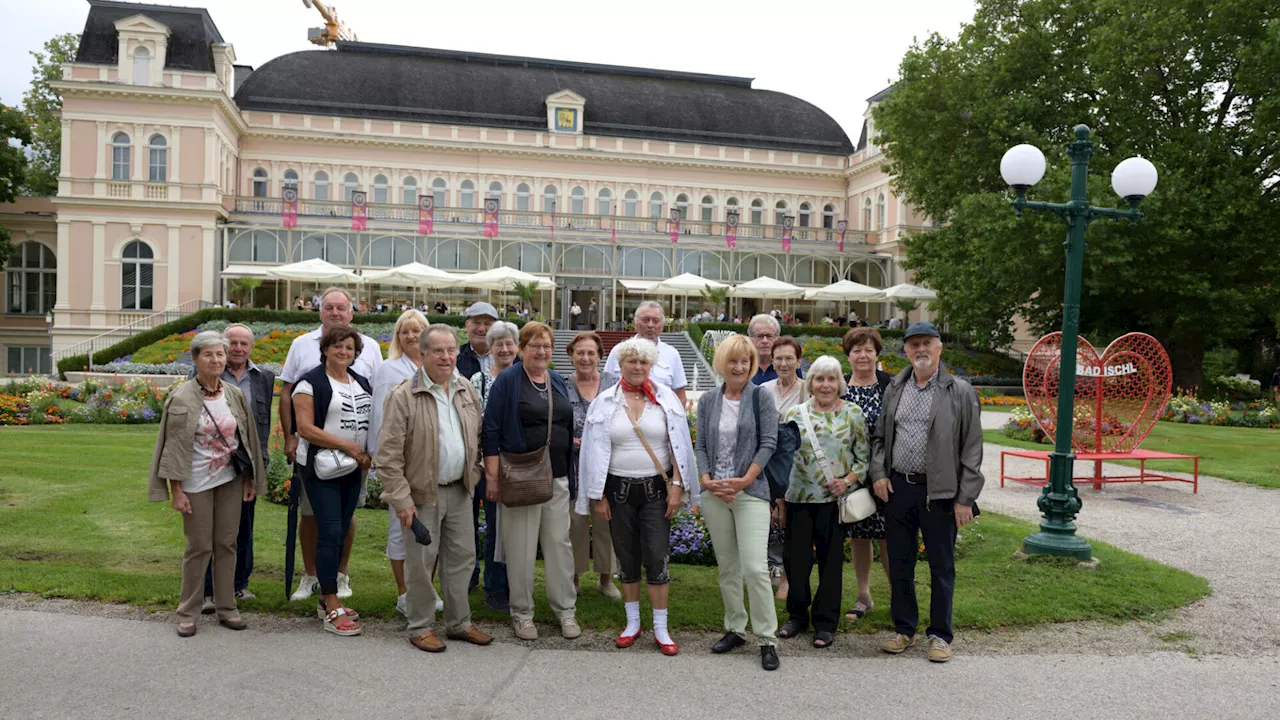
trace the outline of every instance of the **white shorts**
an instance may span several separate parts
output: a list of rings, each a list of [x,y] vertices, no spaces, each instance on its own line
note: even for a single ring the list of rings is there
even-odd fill
[[[385,553],[388,559],[394,561],[405,561],[406,553],[403,526],[396,513],[394,507],[388,506],[389,517],[388,536]]]

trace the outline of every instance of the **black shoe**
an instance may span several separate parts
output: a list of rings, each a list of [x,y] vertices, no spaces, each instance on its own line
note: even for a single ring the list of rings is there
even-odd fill
[[[733,632],[727,632],[724,636],[713,645],[711,649],[712,653],[721,654],[726,653],[745,644],[745,640],[740,636]]]
[[[806,632],[808,628],[807,624],[795,619],[790,619],[780,628],[777,634],[778,638],[787,639],[795,637]]]
[[[772,671],[778,669],[780,662],[775,646],[761,646],[761,660],[762,668],[767,671]]]

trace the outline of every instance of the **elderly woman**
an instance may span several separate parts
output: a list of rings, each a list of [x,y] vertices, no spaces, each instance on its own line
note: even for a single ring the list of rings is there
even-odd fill
[[[421,366],[422,359],[419,343],[420,336],[430,324],[418,310],[407,310],[398,317],[394,327],[386,361],[375,370],[372,380],[372,405],[369,424],[369,455],[376,456],[386,401],[393,387],[400,382],[413,376]],[[390,563],[397,587],[398,597],[396,608],[402,614],[406,613],[406,589],[404,564],[406,555],[402,524],[396,516],[394,508],[389,507],[388,538],[385,553]],[[376,477],[376,469],[369,474]]]
[[[783,422],[795,421],[801,429],[801,443],[795,454],[786,499],[788,535],[784,554],[787,574],[792,583],[786,606],[789,618],[778,633],[781,638],[790,638],[808,630],[811,620],[814,629],[813,646],[820,648],[830,647],[834,642],[840,611],[843,557],[843,535],[840,529],[838,499],[865,476],[869,457],[869,438],[861,410],[857,405],[841,399],[844,382],[840,364],[835,358],[823,356],[811,365],[806,380],[810,400],[787,411]],[[810,594],[810,574],[813,568],[815,547],[819,569],[819,584],[815,595]]]
[[[311,503],[317,527],[316,564],[321,596],[317,610],[325,631],[342,636],[358,635],[363,631],[356,621],[358,615],[341,604],[337,596],[337,579],[340,556],[359,497],[363,474],[372,464],[367,450],[372,402],[371,382],[350,368],[363,349],[359,331],[349,327],[326,329],[320,341],[321,364],[300,377],[293,389],[293,418],[300,441],[297,450],[298,471]]]
[[[777,619],[766,556],[770,521],[770,492],[763,470],[776,449],[779,420],[772,396],[750,382],[757,370],[757,350],[745,336],[734,335],[722,341],[715,352],[714,369],[725,379],[720,389],[702,394],[698,402],[695,453],[700,472],[702,513],[716,551],[722,600],[724,605],[726,634],[711,647],[714,653],[724,653],[744,644],[748,613],[743,601],[744,581],[750,598],[751,625],[761,649],[762,668],[774,671],[779,665],[775,638]]]
[[[510,611],[506,564],[495,559],[501,556],[498,523],[498,504],[488,499],[486,482],[483,473],[474,496],[483,503],[486,531],[481,551],[484,561],[484,602],[490,609],[505,613]],[[479,396],[482,414],[486,405],[490,389],[498,376],[514,364],[517,357],[519,328],[511,322],[495,321],[490,327],[485,336],[490,356],[493,360],[491,369],[487,372],[483,370],[477,371],[469,379]]]
[[[588,406],[602,393],[618,382],[618,374],[609,372],[601,373],[598,369],[603,347],[600,337],[595,332],[581,332],[568,344],[567,349],[575,370],[567,385],[574,412],[574,464],[578,464]],[[614,556],[608,518],[593,520],[594,505],[588,505],[585,511],[572,512],[570,531],[574,554],[574,586],[576,592],[581,592],[580,576],[589,570],[592,557],[595,561],[595,570],[599,576],[598,589],[603,596],[616,600],[623,597],[612,581]]]
[[[583,433],[577,512],[585,516],[589,500],[594,501],[597,518],[608,520],[619,567],[627,624],[616,640],[616,647],[631,647],[641,632],[639,596],[642,563],[653,613],[653,636],[663,655],[675,656],[679,649],[667,630],[670,519],[684,503],[685,479],[695,477],[696,465],[683,404],[671,388],[649,380],[649,372],[658,359],[658,348],[649,340],[637,337],[623,342],[615,348],[622,375],[616,386],[602,391],[589,407]],[[696,484],[689,495],[696,501]]]
[[[776,378],[761,383],[760,387],[770,393],[773,398],[780,417],[792,407],[808,400],[804,384],[798,373],[802,351],[800,343],[791,336],[782,336],[773,341],[771,351],[772,364],[777,374]],[[783,567],[783,548],[785,540],[785,500],[779,499],[773,510],[768,556],[771,577],[779,579],[775,599],[785,600],[789,592],[789,583]],[[753,340],[759,352],[760,342]]]
[[[554,346],[554,332],[541,322],[526,323],[519,334],[520,361],[500,374],[489,389],[482,434],[487,496],[490,501],[501,503],[503,488],[500,475],[500,453],[521,454],[547,447],[553,476],[551,498],[545,502],[514,507],[502,503],[497,512],[506,567],[514,634],[522,640],[535,640],[538,635],[534,623],[533,582],[537,550],[540,546],[545,562],[545,584],[548,601],[559,622],[562,636],[569,640],[582,635],[576,619],[576,597],[572,582],[572,548],[569,536],[570,499],[573,493],[572,444],[573,413],[564,379],[549,368]]]
[[[843,399],[860,406],[870,436],[874,432],[880,412],[884,393],[893,377],[891,373],[878,369],[878,357],[883,348],[883,340],[875,328],[861,327],[852,329],[844,336],[843,347],[852,371],[846,378]],[[874,607],[870,592],[870,572],[873,561],[872,541],[879,543],[881,563],[887,577],[889,572],[883,508],[878,508],[876,513],[862,521],[845,526],[852,543],[852,558],[855,569],[857,588],[855,604],[845,614],[846,619],[853,621],[859,620]]]
[[[246,629],[237,609],[234,588],[236,545],[242,505],[266,490],[266,475],[258,436],[249,404],[239,389],[221,379],[227,360],[228,342],[219,332],[207,331],[194,336],[189,347],[196,369],[195,379],[179,384],[166,399],[149,475],[149,500],[171,502],[171,507],[182,515],[186,540],[179,605],[177,611],[177,634],[183,637],[195,636],[202,602],[205,572],[212,556],[215,604],[220,624],[234,630]]]

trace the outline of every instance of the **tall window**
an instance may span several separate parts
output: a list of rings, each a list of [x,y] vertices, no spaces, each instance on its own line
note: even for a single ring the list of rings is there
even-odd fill
[[[475,208],[475,187],[473,182],[469,180],[463,180],[460,186],[460,207],[465,208]]]
[[[823,206],[823,223],[822,227],[828,229],[834,229],[835,225],[835,210],[834,205],[828,204]]]
[[[8,346],[8,372],[16,374],[39,374],[48,375],[52,373],[52,365],[49,347],[28,347]]]
[[[663,195],[659,192],[652,192],[650,200],[650,211],[649,216],[652,218],[663,218]]]
[[[628,190],[624,196],[624,215],[628,217],[636,217],[638,213],[638,193],[634,190]]]
[[[268,175],[266,170],[262,168],[257,168],[253,171],[252,180],[252,193],[253,197],[267,197],[268,181]]]
[[[543,212],[554,212],[557,208],[557,188],[553,185],[548,185],[544,187],[543,202]]]
[[[151,85],[150,78],[151,57],[149,50],[145,47],[136,47],[134,54],[133,77],[134,85]]]
[[[681,221],[688,219],[688,195],[681,193],[676,197],[676,206],[679,211]]]
[[[282,180],[282,189],[286,189],[290,188],[297,190],[299,186],[299,176],[296,170],[288,169],[283,173]]]
[[[701,220],[705,222],[712,222],[714,211],[714,201],[712,197],[708,195],[703,197],[701,203]]]
[[[374,179],[373,202],[378,203],[388,203],[388,182],[386,176],[382,174],[377,174]]]
[[[775,212],[774,225],[783,225],[786,216],[788,207],[786,201],[778,201],[775,206]]]
[[[9,294],[7,313],[42,314],[52,311],[56,298],[56,260],[53,251],[41,243],[30,241],[18,245],[11,255],[8,268],[8,286]]]
[[[353,173],[348,173],[344,176],[343,185],[343,190],[344,194],[343,199],[346,202],[351,202],[354,193],[359,189],[359,180],[357,175]]]
[[[327,173],[323,171],[319,171],[314,174],[313,191],[314,200],[325,201],[329,200],[329,179]]]
[[[418,186],[416,178],[409,176],[404,178],[402,188],[402,204],[409,205],[413,205],[417,203],[417,198]]]
[[[877,230],[881,230],[885,229],[887,212],[886,199],[885,195],[883,193],[879,195],[877,203]]]
[[[163,136],[157,134],[150,137],[149,152],[149,181],[155,183],[162,183],[167,182],[167,143]]]
[[[530,186],[526,183],[522,183],[517,184],[516,195],[516,207],[517,211],[527,212],[531,210],[531,193]]]
[[[153,310],[153,254],[151,248],[141,241],[134,241],[125,246],[121,266],[122,277],[121,298],[121,308],[127,310]]]
[[[872,231],[872,202],[870,198],[866,198],[864,202],[863,217],[863,229],[867,231]]]
[[[571,207],[570,212],[574,214],[585,214],[585,190],[580,186],[572,188],[571,195]]]
[[[129,180],[131,175],[130,171],[131,151],[130,138],[126,133],[118,132],[112,137],[112,180],[123,181]]]
[[[501,201],[504,189],[503,185],[499,182],[493,180],[489,185],[487,197],[489,199],[495,199],[499,201],[499,207],[503,206]]]
[[[763,224],[763,202],[758,199],[752,201],[751,206],[751,216],[750,223],[757,225]]]
[[[598,196],[597,211],[597,215],[612,215],[612,196],[611,191],[607,188],[602,188],[599,192]]]
[[[447,206],[447,182],[442,178],[436,178],[432,183],[432,188],[433,202],[434,206],[439,208]]]
[[[799,227],[810,227],[811,211],[811,205],[807,202],[800,204],[798,221]]]

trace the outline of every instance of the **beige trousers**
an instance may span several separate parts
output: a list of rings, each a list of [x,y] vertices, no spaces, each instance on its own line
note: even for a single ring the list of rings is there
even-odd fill
[[[239,528],[244,489],[243,481],[236,479],[212,489],[188,494],[192,512],[182,515],[186,545],[183,559],[180,599],[176,615],[179,624],[194,623],[200,614],[203,598],[205,572],[212,556],[213,564],[214,598],[219,619],[227,619],[238,616],[234,590],[237,536]]]
[[[545,503],[522,507],[499,506],[499,522],[508,578],[511,617],[516,620],[532,620],[534,616],[533,586],[537,551],[540,544],[545,564],[545,587],[548,601],[558,620],[574,618],[577,598],[572,583],[573,551],[570,539],[570,516],[568,480],[566,476],[553,479],[553,497]]]
[[[426,547],[418,543],[410,529],[404,528],[407,629],[409,637],[416,637],[433,628],[436,608],[437,593],[432,583],[432,573],[438,556],[440,585],[444,603],[443,617],[446,634],[465,631],[472,623],[468,597],[468,586],[475,560],[474,532],[470,497],[462,481],[438,487],[436,505],[417,505],[418,518],[431,533],[432,543]]]
[[[708,491],[700,495],[701,511],[709,531],[719,567],[719,584],[725,609],[724,622],[726,630],[745,638],[748,615],[743,598],[744,582],[750,602],[750,617],[752,629],[760,645],[776,645],[777,615],[767,562],[767,550],[770,521],[769,503],[740,491],[731,504],[725,504]]]
[[[570,522],[570,531],[574,560],[574,574],[581,575],[590,570],[591,558],[594,557],[594,571],[607,578],[615,571],[610,525],[608,521],[594,516],[594,502],[588,501],[588,515],[581,515],[571,511]]]

